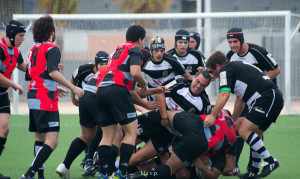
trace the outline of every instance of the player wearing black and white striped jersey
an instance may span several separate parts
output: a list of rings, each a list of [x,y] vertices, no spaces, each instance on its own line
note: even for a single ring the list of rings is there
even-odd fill
[[[98,51],[96,54],[95,59],[95,63],[92,63],[84,64],[78,67],[74,72],[71,78],[70,82],[76,86],[81,88],[83,89],[86,84],[101,67],[107,64],[109,59],[109,55],[104,51]],[[75,106],[78,106],[78,101],[75,97],[75,94],[71,92],[71,96],[72,102]]]
[[[155,88],[161,86],[163,86],[171,81],[175,79],[175,75],[181,75],[185,78],[191,80],[192,78],[188,72],[185,69],[181,62],[171,55],[165,53],[165,43],[163,38],[157,37],[151,40],[150,48],[151,52],[151,59],[147,64],[143,70],[145,74],[145,78],[148,83],[148,87],[151,88]]]
[[[245,42],[243,32],[241,28],[234,27],[229,29],[227,33],[227,39],[229,46],[231,50],[227,54],[227,58],[231,61],[240,61],[249,63],[254,65],[260,69],[264,75],[268,76],[276,85],[276,76],[280,74],[280,69],[277,63],[272,56],[266,49],[255,44]],[[238,165],[239,157],[243,148],[244,142],[238,135],[237,142],[237,151],[236,166],[233,174],[239,173],[239,169]],[[246,104],[244,109],[240,116],[243,117],[247,110]],[[252,160],[249,159],[248,168],[251,168],[252,164]],[[251,153],[252,153],[250,150],[250,158],[252,158]]]
[[[209,72],[215,76],[220,78],[220,85],[218,98],[211,114],[206,117],[205,122],[205,126],[209,127],[214,124],[215,118],[223,107],[224,107],[231,93],[236,95],[233,112],[232,116],[237,125],[239,134],[250,147],[252,151],[253,162],[251,168],[244,174],[239,176],[241,178],[254,178],[265,177],[280,166],[279,162],[274,158],[271,155],[266,148],[261,138],[264,132],[269,128],[272,123],[275,123],[283,107],[283,98],[282,93],[278,88],[275,83],[272,82],[268,76],[264,76],[261,70],[253,65],[248,63],[237,61],[229,62],[225,55],[222,52],[218,51],[211,55],[206,63]],[[259,163],[262,158],[267,163],[259,175],[260,164]],[[245,117],[239,117],[245,104],[247,104],[248,110],[245,115]],[[237,121],[238,118],[241,121]]]
[[[129,165],[134,166],[144,161],[152,158],[158,154],[162,154],[174,141],[174,139],[177,137],[172,134],[165,128],[170,126],[167,119],[167,110],[188,111],[192,112],[196,114],[206,114],[208,106],[210,105],[209,99],[204,89],[210,84],[211,78],[209,74],[205,71],[199,71],[194,77],[193,81],[182,79],[177,79],[166,85],[171,91],[170,93],[160,94],[156,94],[156,99],[161,105],[159,113],[153,111],[145,114],[138,117],[139,129],[137,138],[138,138],[148,143],[144,147],[135,153],[130,160]]]
[[[204,61],[205,57],[201,54],[201,52],[191,48],[189,48],[189,43],[190,37],[188,31],[181,29],[176,32],[175,39],[175,48],[171,49],[167,53],[172,55],[176,57],[184,66],[187,71],[192,75],[190,76],[194,76],[201,67],[205,69],[205,65]],[[180,78],[180,76],[176,76],[176,78]]]

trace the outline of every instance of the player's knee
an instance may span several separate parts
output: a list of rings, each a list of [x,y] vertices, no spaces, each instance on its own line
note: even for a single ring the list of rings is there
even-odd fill
[[[10,128],[9,125],[3,125],[1,128],[0,133],[0,137],[7,138]]]

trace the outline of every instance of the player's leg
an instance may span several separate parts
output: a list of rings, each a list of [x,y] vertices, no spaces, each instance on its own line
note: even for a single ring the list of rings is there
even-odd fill
[[[0,130],[0,157],[5,147],[6,142],[9,131],[10,113],[10,107],[9,103],[7,105],[7,101],[3,100],[3,95],[0,95]],[[8,179],[11,177],[0,174],[0,178],[7,179]],[[8,98],[7,96],[7,100],[9,101]]]
[[[40,134],[35,133],[35,139],[34,150],[34,154],[35,158],[36,156],[39,151],[43,146],[45,141],[45,133],[38,133]],[[43,164],[38,170],[38,177],[39,179],[43,179],[44,177],[44,169],[45,165],[43,162]]]

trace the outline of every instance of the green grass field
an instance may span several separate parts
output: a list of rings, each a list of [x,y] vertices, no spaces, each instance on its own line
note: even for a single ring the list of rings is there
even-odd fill
[[[265,134],[265,145],[271,154],[279,160],[281,165],[280,168],[275,171],[267,178],[274,179],[295,179],[299,178],[300,172],[300,148],[300,116],[281,116],[277,121],[277,123],[273,124]],[[29,132],[28,131],[28,115],[24,116],[11,116],[11,128],[8,139],[6,144],[7,148],[3,152],[0,158],[0,173],[10,175],[12,179],[18,179],[22,174],[26,172],[33,159],[33,154],[34,134]],[[58,176],[55,172],[57,166],[63,161],[70,144],[74,138],[80,134],[80,128],[78,122],[78,115],[61,115],[61,130],[59,140],[59,144],[57,148],[46,162],[45,177],[50,179],[54,178],[58,178]],[[74,162],[70,169],[72,179],[80,178],[83,170],[79,165],[83,157],[82,153]],[[249,148],[246,143],[239,163],[242,171],[244,173],[248,160],[249,152]],[[236,177],[219,177],[222,178],[238,178]]]

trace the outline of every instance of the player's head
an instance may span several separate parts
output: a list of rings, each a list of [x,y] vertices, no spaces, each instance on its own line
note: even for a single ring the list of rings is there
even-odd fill
[[[134,43],[138,43],[139,47],[141,48],[143,44],[143,41],[146,35],[146,32],[144,28],[140,25],[132,25],[127,29],[126,36],[126,41],[130,41]]]
[[[151,55],[149,47],[146,46],[146,45],[143,45],[142,49],[141,47],[142,57],[141,69],[143,69],[147,64],[150,59]]]
[[[211,80],[211,76],[210,75],[207,71],[201,70],[197,72],[193,78],[192,82],[190,86],[190,91],[191,89],[192,94],[196,96],[201,94],[210,83]]]
[[[107,65],[109,58],[109,56],[107,52],[103,51],[99,51],[96,53],[95,60],[95,65],[97,69],[97,70],[101,68],[102,66]]]
[[[56,41],[55,40],[55,25],[53,19],[50,15],[46,15],[38,19],[34,22],[33,29],[32,29],[34,41],[37,43],[40,43],[48,41],[51,37],[52,35],[52,42]]]
[[[242,46],[244,43],[244,35],[242,29],[237,27],[234,27],[230,29],[227,32],[227,40],[232,51],[235,52],[239,51]],[[241,44],[238,44],[238,40],[239,42]]]
[[[220,72],[221,67],[228,61],[226,56],[225,55],[225,54],[220,51],[217,51],[213,53],[208,59],[206,63],[206,67],[208,68],[207,72],[211,73],[214,76],[218,77]]]
[[[181,29],[177,31],[175,37],[175,48],[178,54],[179,53],[186,53],[188,48],[190,38],[189,33],[189,32],[183,29]]]
[[[19,47],[25,39],[25,35],[26,31],[25,26],[20,22],[15,20],[11,20],[6,26],[6,37],[8,37],[11,44],[13,46]]]
[[[154,62],[161,62],[163,60],[163,56],[165,52],[165,43],[164,39],[160,37],[156,37],[151,40],[150,47],[151,51],[152,59]]]
[[[199,33],[197,32],[192,32],[188,35],[190,35],[189,46],[191,48],[198,50],[199,47],[201,42],[201,38]]]

